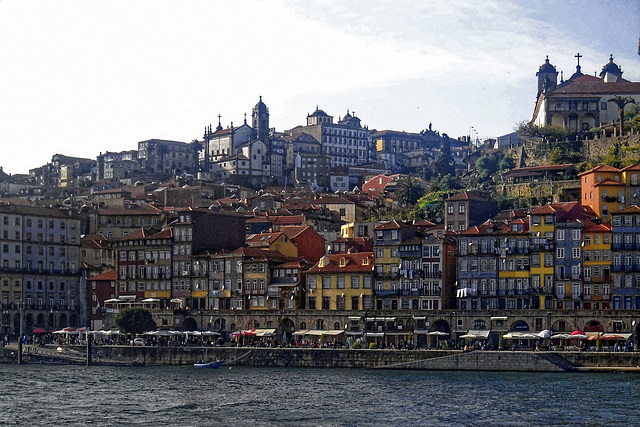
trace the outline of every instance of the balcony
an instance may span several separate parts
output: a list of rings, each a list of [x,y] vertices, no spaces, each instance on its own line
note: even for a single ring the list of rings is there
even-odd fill
[[[615,272],[619,272],[623,271],[623,266],[621,265],[612,265],[611,268],[611,270]]]

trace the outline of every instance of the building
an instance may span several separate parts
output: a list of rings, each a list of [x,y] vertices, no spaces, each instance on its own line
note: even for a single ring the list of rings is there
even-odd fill
[[[361,125],[361,120],[349,112],[335,124],[333,117],[317,108],[314,112],[307,116],[307,125],[294,128],[288,132],[292,135],[302,132],[312,136],[315,140],[321,142],[322,154],[330,156],[331,167],[365,164],[377,160],[375,154],[369,130]]]
[[[374,272],[373,253],[369,252],[358,253],[326,255],[321,258],[318,263],[306,272],[307,294],[307,302],[306,306],[309,310],[340,311],[348,310],[353,311],[360,310],[364,311],[373,309],[372,285]],[[316,325],[322,329],[331,325]]]
[[[124,204],[104,205],[97,210],[89,213],[89,234],[101,234],[110,239],[118,239],[129,235],[136,232],[142,228],[162,225],[167,214],[154,206],[144,203],[140,204],[124,201]]]
[[[192,143],[186,143],[182,142],[157,139],[152,139],[138,142],[138,158],[141,164],[141,172],[157,179],[158,177],[169,178],[185,173],[194,174],[197,172],[197,156],[198,146]]]
[[[598,76],[583,74],[581,70],[580,61],[582,55],[577,54],[578,63],[575,72],[569,79],[557,81],[558,73],[547,57],[536,74],[538,78],[538,90],[536,107],[533,114],[532,123],[541,126],[553,126],[567,129],[569,132],[580,133],[588,131],[593,128],[616,123],[619,119],[619,113],[617,105],[609,100],[618,95],[632,97],[636,102],[640,101],[640,83],[631,82],[621,77],[623,73],[618,65],[613,62],[613,55],[609,59],[609,63],[605,64]]]
[[[178,211],[178,219],[172,223],[174,239],[172,261],[172,300],[180,300],[183,307],[204,308],[213,304],[203,299],[208,296],[202,293],[203,289],[193,289],[191,281],[192,269],[192,256],[224,250],[231,251],[243,246],[245,242],[245,218],[238,214],[212,211],[208,209],[195,208]],[[192,290],[198,293],[196,297],[192,299]]]
[[[49,208],[14,205],[0,205],[0,289],[3,314],[3,334],[18,336],[20,329],[20,317],[24,319],[22,331],[29,334],[34,328],[50,329],[86,325],[89,320],[88,308],[85,302],[87,298],[80,254],[80,240],[81,220],[79,216],[53,208]]]
[[[612,257],[611,269],[612,273],[612,306],[613,310],[626,309],[640,309],[640,259],[640,207],[635,205],[612,213],[611,231],[612,235],[611,253]]]
[[[476,190],[465,190],[445,200],[445,229],[448,231],[463,231],[470,227],[482,224],[489,219],[493,217],[498,213],[497,202],[490,197],[488,193],[483,192]]]
[[[162,229],[149,227],[121,238],[115,243],[117,262],[116,268],[117,274],[117,296],[134,296],[138,299],[156,303],[159,308],[171,307],[170,302],[172,295],[172,259],[173,229],[170,227]]]

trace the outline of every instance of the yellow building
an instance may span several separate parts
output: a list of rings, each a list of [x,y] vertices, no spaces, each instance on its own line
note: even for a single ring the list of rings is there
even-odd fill
[[[553,301],[552,297],[554,278],[554,249],[555,209],[550,205],[546,205],[538,208],[532,209],[529,215],[529,229],[531,237],[531,241],[530,284],[534,295],[538,294],[539,302],[539,307],[547,309],[553,308]]]
[[[298,257],[298,249],[292,240],[290,240],[284,232],[278,231],[279,232],[254,234],[246,236],[246,243],[248,247],[266,249],[278,252],[287,257]]]
[[[373,253],[368,252],[346,254],[326,255],[306,273],[307,293],[307,308],[311,310],[367,310],[372,309],[372,289],[374,265]]]

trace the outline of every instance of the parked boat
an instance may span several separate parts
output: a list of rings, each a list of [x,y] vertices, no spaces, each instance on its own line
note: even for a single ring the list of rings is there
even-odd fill
[[[218,360],[211,362],[206,362],[201,360],[195,363],[194,362],[194,367],[197,368],[218,368],[223,364],[223,360]]]

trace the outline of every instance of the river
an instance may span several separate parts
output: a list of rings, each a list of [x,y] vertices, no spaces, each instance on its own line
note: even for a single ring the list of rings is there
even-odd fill
[[[226,425],[270,426],[275,425],[385,425],[389,426],[436,425],[474,426],[479,425],[529,426],[534,425],[640,425],[640,374],[516,373],[358,370],[226,367],[218,369],[195,369],[191,367],[130,367],[0,364],[0,375],[3,392],[0,401],[0,425],[181,425],[185,426]]]

